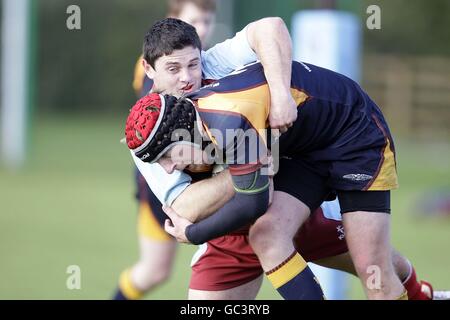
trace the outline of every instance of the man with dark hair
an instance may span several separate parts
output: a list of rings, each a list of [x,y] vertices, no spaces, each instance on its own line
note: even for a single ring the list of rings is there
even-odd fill
[[[144,39],[143,51],[144,53],[142,63],[147,74],[153,81],[153,91],[164,91],[164,87],[177,88],[170,93],[180,96],[193,90],[200,88],[202,79],[201,58],[197,53],[202,51],[201,43],[194,27],[180,20],[171,18],[167,18],[154,24],[147,33]],[[188,71],[183,75],[182,82],[177,74],[181,64],[177,61],[169,61],[168,58],[175,50],[179,51],[176,58],[180,60],[188,59]]]
[[[203,49],[207,49],[207,43],[214,28],[216,9],[216,0],[168,0],[168,13],[167,17],[179,19],[193,26],[198,34]],[[141,55],[136,64],[134,72],[133,87],[138,97],[141,97],[149,92],[153,85],[153,80],[146,75],[142,63],[143,55]]]
[[[143,50],[144,54],[143,59],[155,69],[155,61],[164,55],[170,55],[175,50],[179,50],[189,46],[198,49],[200,52],[202,49],[202,45],[194,27],[178,19],[170,18],[155,23],[145,36],[144,39]]]

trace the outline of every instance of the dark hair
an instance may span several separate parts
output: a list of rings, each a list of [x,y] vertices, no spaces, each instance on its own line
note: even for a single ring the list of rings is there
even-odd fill
[[[201,43],[195,28],[191,25],[178,19],[172,18],[166,18],[155,23],[148,31],[144,38],[143,51],[144,59],[154,68],[155,61],[163,55],[170,55],[175,50],[179,50],[189,46],[199,49],[201,52]]]
[[[187,4],[187,3],[191,3],[193,4],[204,11],[215,12],[216,12],[216,0],[168,0],[168,11],[169,15],[176,16],[178,16],[183,8],[183,6]]]

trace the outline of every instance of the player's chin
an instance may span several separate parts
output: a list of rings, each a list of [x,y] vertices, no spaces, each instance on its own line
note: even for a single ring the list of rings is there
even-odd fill
[[[176,170],[183,171],[187,167],[190,165],[186,164],[177,164],[175,168]]]
[[[188,166],[187,165],[187,169],[191,172],[200,172],[211,171],[212,169],[212,165],[204,164],[192,164]]]
[[[196,89],[195,90],[193,86],[189,88],[184,90],[180,91],[179,96],[180,97],[184,96],[193,92],[197,90]]]

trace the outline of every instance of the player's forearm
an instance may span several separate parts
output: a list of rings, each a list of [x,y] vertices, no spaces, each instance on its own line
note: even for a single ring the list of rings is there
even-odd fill
[[[269,86],[272,99],[277,97],[283,97],[290,93],[291,72],[292,60],[292,45],[289,32],[284,22],[281,18],[265,18],[252,23],[248,25],[247,35],[250,46],[256,53],[264,68],[264,72]]]
[[[235,196],[216,212],[207,218],[197,223],[188,226],[185,232],[186,237],[192,244],[199,244],[229,233],[247,225],[253,222],[259,217],[265,213],[268,207],[269,197],[269,176],[261,174],[261,169],[254,172],[236,176],[232,176],[233,185],[236,192]]]
[[[192,184],[181,193],[172,204],[172,208],[181,216],[192,222],[195,222],[204,219],[226,204],[233,196],[235,191],[234,190],[230,175],[228,170],[224,170],[216,176]]]
[[[269,194],[269,190],[267,189],[255,194],[245,194],[237,192],[234,197],[214,214],[203,220],[187,227],[186,232],[186,238],[193,244],[200,244],[213,239],[227,234],[252,223],[259,217],[265,213],[268,207]]]

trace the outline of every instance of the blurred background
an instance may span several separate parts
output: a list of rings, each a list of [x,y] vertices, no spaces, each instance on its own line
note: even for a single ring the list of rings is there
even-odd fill
[[[136,232],[137,204],[134,197],[133,164],[126,147],[118,142],[123,137],[125,119],[136,98],[131,85],[135,63],[140,54],[144,33],[155,21],[164,17],[167,9],[161,0],[27,0],[13,1],[4,0],[1,4],[2,80],[0,179],[0,288],[0,299],[109,299],[116,285],[119,272],[138,257]],[[281,16],[291,30],[295,48],[302,46],[302,36],[297,33],[295,16],[306,10],[334,10],[351,14],[358,22],[357,61],[346,61],[347,64],[358,64],[357,78],[386,115],[396,141],[400,188],[393,192],[392,243],[415,264],[419,278],[428,280],[438,289],[450,289],[450,255],[447,250],[450,242],[450,2],[446,0],[343,0],[329,1],[286,0],[282,1],[258,0],[218,0],[216,28],[210,42],[215,43],[232,36],[249,22],[267,16]],[[148,299],[186,299],[190,269],[189,264],[195,246],[180,246],[174,272],[169,281],[147,296]],[[72,290],[67,288],[68,268],[74,265],[81,269],[81,288]],[[68,29],[67,19],[72,15],[66,11],[71,4],[80,7],[80,29]],[[369,27],[372,14],[366,11],[371,4],[380,7],[381,29]],[[351,278],[348,295],[353,299],[364,298],[359,281]],[[270,285],[264,283],[258,299],[280,299]],[[17,17],[13,16],[10,2],[24,4]],[[24,46],[17,45],[21,37],[25,37]]]

